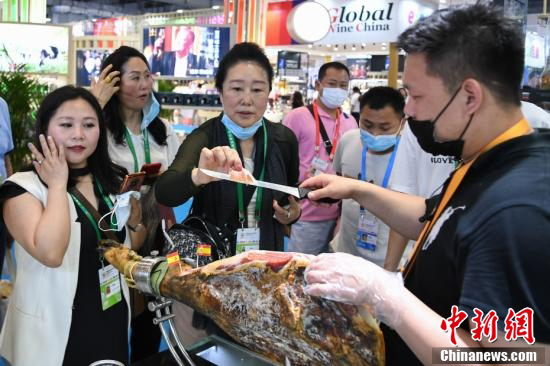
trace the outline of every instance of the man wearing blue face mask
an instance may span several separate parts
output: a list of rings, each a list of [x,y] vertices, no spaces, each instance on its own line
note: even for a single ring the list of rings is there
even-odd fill
[[[358,127],[354,118],[342,112],[340,107],[347,98],[350,73],[346,66],[338,62],[329,62],[320,67],[316,84],[318,96],[311,106],[297,108],[288,113],[284,120],[283,124],[291,129],[298,138],[300,162],[300,181],[312,176],[322,173],[329,173],[334,174],[332,163],[340,138],[347,131]],[[293,224],[289,244],[290,251],[318,254],[327,251],[339,213],[339,206],[321,207],[313,204],[306,200],[301,201],[302,213],[300,220]]]
[[[359,129],[351,130],[344,134],[337,148],[333,164],[334,170],[340,175],[373,183],[386,188],[393,170],[396,153],[398,149],[401,129],[403,125],[404,115],[403,111],[405,103],[403,96],[395,89],[388,87],[375,87],[366,92],[360,99],[360,110]],[[389,227],[355,201],[351,199],[343,199],[340,221],[340,229],[331,244],[332,249],[337,252],[345,252],[365,258],[384,268],[388,239]],[[397,268],[385,268],[392,271]]]

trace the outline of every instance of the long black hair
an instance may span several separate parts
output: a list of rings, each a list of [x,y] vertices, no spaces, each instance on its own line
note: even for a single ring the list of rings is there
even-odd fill
[[[97,116],[100,132],[98,142],[95,151],[87,158],[87,165],[94,176],[101,184],[107,194],[117,194],[123,178],[127,171],[123,168],[113,163],[110,158],[108,152],[107,131],[101,108],[96,98],[90,92],[83,88],[68,85],[57,89],[46,96],[40,105],[37,114],[35,128],[34,144],[39,151],[43,154],[39,138],[40,133],[47,137],[48,128],[51,119],[62,104],[71,100],[82,99],[88,103],[94,110]],[[76,182],[73,178],[69,178],[68,186],[73,186]]]
[[[114,139],[117,144],[125,144],[124,137],[124,132],[125,126],[120,111],[120,101],[118,95],[115,93],[104,107],[104,114],[108,129],[113,135]],[[150,70],[149,63],[143,54],[136,49],[128,46],[121,46],[106,58],[101,65],[102,72],[108,65],[112,65],[110,72],[115,71],[119,71],[121,77],[123,72],[123,67],[129,59],[136,57],[144,61],[144,62]],[[166,145],[167,133],[166,126],[158,116],[148,125],[147,129],[158,145]],[[120,87],[120,80],[116,83]]]

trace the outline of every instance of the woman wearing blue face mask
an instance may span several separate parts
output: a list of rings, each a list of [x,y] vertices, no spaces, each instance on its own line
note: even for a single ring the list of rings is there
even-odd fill
[[[248,241],[247,249],[283,250],[283,225],[297,220],[301,213],[297,201],[278,192],[225,181],[217,181],[201,172],[198,167],[225,172],[231,169],[238,171],[245,167],[257,179],[296,187],[298,180],[298,143],[292,131],[280,124],[272,123],[263,117],[268,101],[268,97],[272,84],[273,71],[267,58],[260,47],[252,43],[242,43],[234,46],[221,61],[215,80],[223,105],[223,112],[217,117],[207,121],[189,135],[182,144],[172,165],[159,179],[156,189],[157,200],[165,205],[176,206],[194,196],[192,213],[203,217],[212,223],[221,227],[225,226],[237,234],[237,241],[231,248],[234,254],[246,249],[238,240],[241,230],[247,229]]]
[[[152,91],[154,81],[146,57],[133,47],[121,46],[104,60],[98,82],[92,85],[92,91],[102,106],[108,128],[109,154],[112,161],[126,168],[130,173],[139,172],[145,164],[160,163],[160,172],[165,171],[174,159],[180,142],[175,132],[170,125],[159,118],[160,106]],[[132,363],[157,352],[160,341],[160,330],[152,324],[152,313],[146,310],[144,300],[142,305],[133,307],[134,315],[138,318],[133,320],[132,345]],[[157,239],[157,230],[161,216],[174,221],[173,213],[167,208],[162,208],[160,216],[153,192],[146,186],[142,191],[145,195],[140,199],[144,212],[144,222],[130,229],[147,233],[147,239],[140,253],[147,254],[153,249],[161,249],[153,246],[161,240]]]
[[[92,91],[104,109],[107,124],[109,131],[109,153],[114,162],[124,167],[131,173],[140,171],[143,164],[161,163],[161,171],[165,170],[170,165],[174,158],[180,143],[170,124],[164,122],[159,118],[160,106],[152,91],[154,81],[147,60],[143,54],[136,49],[126,46],[122,46],[109,55],[102,65],[98,82],[92,87]]]
[[[337,148],[333,164],[335,171],[341,175],[363,180],[387,188],[394,166],[395,156],[399,146],[400,133],[404,122],[404,97],[396,90],[389,87],[375,87],[362,95],[359,102],[360,106],[359,130],[351,130],[344,134]],[[340,222],[340,230],[331,244],[334,251],[345,252],[365,258],[389,270],[395,271],[399,260],[395,263],[386,262],[386,256],[388,249],[389,228],[376,217],[359,205],[356,201],[349,199],[343,200]]]

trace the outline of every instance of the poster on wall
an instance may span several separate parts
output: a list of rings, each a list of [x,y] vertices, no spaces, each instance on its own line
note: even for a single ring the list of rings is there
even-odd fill
[[[121,17],[119,18],[111,18],[88,20],[81,21],[73,25],[73,36],[126,36],[134,32],[137,32],[137,22],[135,23],[126,18]]]
[[[53,26],[29,24],[17,23],[0,23],[0,34],[5,35],[13,35],[0,37],[0,71],[10,71],[21,70],[30,73],[59,74],[68,74],[69,27],[60,26]]]
[[[182,25],[184,26],[171,26],[144,28],[143,33],[143,52],[149,62],[152,71],[155,75],[174,77],[196,77],[211,78],[216,74],[220,61],[228,51],[230,46],[230,29],[226,27],[214,27],[192,26]]]
[[[544,68],[546,59],[544,47],[545,43],[544,37],[543,37],[531,32],[527,32],[525,39],[525,66],[529,66],[535,68]]]
[[[383,0],[349,0],[345,1],[339,0],[317,0],[313,2],[326,10],[331,20],[326,29],[318,29],[319,34],[327,34],[323,38],[312,43],[319,44],[360,44],[364,42],[395,42],[400,33],[420,19],[430,15],[437,7],[437,3],[412,0],[389,1]],[[266,36],[266,46],[300,44],[300,40],[292,38],[287,28],[287,21],[293,22],[292,16],[289,17],[294,7],[302,3],[302,1],[281,1],[268,3],[267,20],[267,27],[269,31]]]
[[[76,84],[79,86],[90,86],[92,79],[99,76],[102,63],[110,54],[112,52],[108,50],[92,49],[87,50],[76,50]]]
[[[351,79],[367,79],[367,72],[370,71],[370,58],[349,58],[345,61],[350,72]]]

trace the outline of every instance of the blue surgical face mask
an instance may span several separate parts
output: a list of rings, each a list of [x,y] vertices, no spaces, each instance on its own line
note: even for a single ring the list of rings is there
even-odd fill
[[[328,108],[333,109],[340,107],[346,99],[348,95],[348,91],[340,88],[327,87],[323,87],[322,91],[322,95],[320,97],[322,103]]]
[[[360,129],[361,140],[362,144],[372,151],[379,152],[385,151],[389,149],[395,145],[398,137],[397,133],[392,135],[379,135],[375,136],[363,129]]]
[[[228,115],[224,114],[222,117],[221,121],[229,130],[235,136],[240,140],[246,140],[254,136],[254,135],[262,124],[263,117],[256,122],[252,125],[248,127],[242,127],[230,119]]]
[[[157,117],[160,111],[160,105],[156,98],[155,98],[154,94],[151,94],[151,97],[149,103],[143,108],[142,113],[143,111],[143,116],[141,124],[141,129],[142,131],[147,128],[150,123]]]

